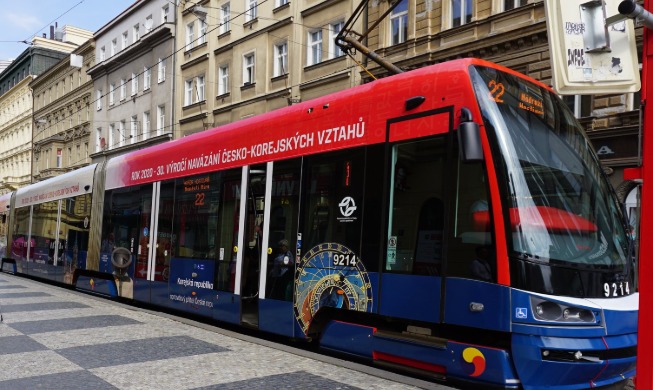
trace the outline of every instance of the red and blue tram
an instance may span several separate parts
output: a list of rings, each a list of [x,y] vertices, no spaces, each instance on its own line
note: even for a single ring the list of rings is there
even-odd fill
[[[508,69],[476,59],[464,59],[423,68],[110,159],[19,190],[0,199],[5,229],[3,269],[69,284],[84,289],[186,312],[293,338],[317,340],[322,348],[368,359],[380,365],[409,370],[438,379],[505,388],[570,389],[618,385],[635,375],[638,305],[630,243],[623,214],[585,134],[569,110],[548,87]]]

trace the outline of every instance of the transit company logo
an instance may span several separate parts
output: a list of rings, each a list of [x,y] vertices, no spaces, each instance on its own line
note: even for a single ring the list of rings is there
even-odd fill
[[[486,360],[484,356],[481,351],[473,347],[469,347],[464,349],[462,355],[464,362],[461,362],[462,370],[468,375],[472,377],[477,377],[481,375],[485,371],[486,365]]]
[[[338,206],[339,206],[340,212],[342,216],[337,218],[340,222],[351,222],[357,220],[353,215],[357,208],[355,201],[351,196],[347,196],[341,200]]]

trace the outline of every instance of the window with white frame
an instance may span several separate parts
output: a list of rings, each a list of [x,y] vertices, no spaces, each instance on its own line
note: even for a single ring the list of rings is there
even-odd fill
[[[166,65],[166,59],[164,58],[159,58],[158,67],[158,82],[160,83],[164,81],[165,81]]]
[[[118,133],[117,137],[119,140],[119,146],[123,146],[125,145],[126,137],[126,132],[125,120],[121,120],[119,123],[119,135]]]
[[[466,24],[470,22],[472,17],[472,0],[450,0],[451,8],[451,27],[457,27]]]
[[[505,11],[523,6],[527,4],[529,0],[505,0],[503,1],[504,11]]]
[[[143,114],[143,118],[142,129],[141,128],[142,134],[142,140],[146,140],[149,136],[150,128],[150,115],[149,111],[145,111]]]
[[[169,14],[169,7],[170,6],[166,5],[162,7],[161,14],[161,23],[166,23],[168,22]]]
[[[205,100],[205,79],[204,75],[200,75],[202,76],[197,76],[195,79],[195,84],[197,99],[198,103]]]
[[[109,125],[108,142],[108,148],[110,149],[114,147],[114,141],[115,125],[116,124],[112,123]]]
[[[100,89],[98,90],[96,90],[96,108],[98,111],[102,109],[102,90]]]
[[[344,55],[344,53],[340,47],[336,45],[335,40],[338,34],[344,26],[344,21],[338,21],[340,22],[331,23],[330,26],[330,40],[329,40],[331,47],[329,51],[330,58],[336,58]]]
[[[165,106],[160,104],[157,108],[157,135],[162,135],[165,129]]]
[[[218,95],[223,95],[227,93],[228,92],[229,84],[229,70],[228,65],[224,65],[219,67],[218,76]]]
[[[227,32],[230,31],[230,4],[229,2],[224,4],[220,7],[220,22],[219,33],[222,34]]]
[[[193,101],[193,83],[192,79],[190,79],[185,81],[184,86],[184,106],[192,105]]]
[[[122,43],[121,50],[124,50],[128,45],[128,33],[126,30],[122,35]]]
[[[96,144],[95,151],[97,152],[101,151],[102,147],[102,129],[103,128],[99,127],[97,128],[96,129]]]
[[[151,85],[151,68],[149,67],[144,67],[144,87],[143,85],[144,90],[149,90]]]
[[[133,43],[137,42],[140,38],[140,26],[138,23],[133,26]]]
[[[198,20],[199,26],[198,37],[197,41],[197,45],[201,45],[205,43],[206,42],[206,38],[207,28],[208,26],[205,19],[200,19]]]
[[[63,155],[63,151],[61,148],[57,148],[56,153],[56,166],[57,168],[61,168],[62,166]]]
[[[275,7],[280,7],[289,3],[289,0],[275,0]]]
[[[245,22],[248,22],[253,20],[257,18],[257,0],[245,0],[245,6],[246,10],[245,15]]]
[[[125,99],[126,97],[126,81],[125,79],[121,79],[120,82],[120,99],[121,101]]]
[[[393,9],[390,15],[390,31],[391,35],[390,39],[391,45],[394,45],[405,42],[407,38],[408,16],[408,0],[401,0],[399,4]]]
[[[255,83],[255,57],[254,53],[250,53],[243,56],[243,85],[247,85]]]
[[[115,37],[111,42],[110,55],[113,56],[116,54],[117,48],[117,40]]]
[[[109,87],[109,106],[114,105],[115,99],[114,101],[115,89],[115,84],[113,83],[111,83]]]
[[[322,33],[321,28],[320,30],[316,30],[308,32],[308,52],[307,65],[312,65],[322,62]]]
[[[275,45],[274,53],[274,57],[273,76],[275,77],[287,74],[288,65],[288,46],[287,41],[279,44]]]
[[[192,49],[194,45],[194,38],[195,40],[194,33],[194,21],[186,25],[186,45],[185,50],[187,51]]]
[[[133,143],[137,141],[137,130],[138,124],[136,115],[135,115],[131,117],[130,126],[130,143]]]
[[[148,15],[145,20],[145,21],[144,25],[146,33],[151,31],[153,27],[153,20],[152,15]]]
[[[136,73],[132,73],[131,82],[131,96],[133,96],[137,94],[139,86],[137,85],[139,84],[138,80],[138,76]]]
[[[100,49],[100,61],[104,61],[106,58],[106,50],[104,46],[103,45]]]

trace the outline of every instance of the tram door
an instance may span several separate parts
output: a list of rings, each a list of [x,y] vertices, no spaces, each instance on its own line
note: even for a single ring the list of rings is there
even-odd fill
[[[492,211],[487,172],[485,167],[486,161],[463,162],[455,155],[451,172],[451,184],[450,221],[447,240],[445,295],[443,303],[444,322],[448,324],[508,331],[510,322],[510,293],[508,288],[497,284],[497,270],[495,238],[493,232]],[[456,144],[453,150],[457,156],[459,148]]]
[[[249,167],[244,199],[245,201],[244,229],[241,229],[244,235],[240,283],[241,287],[241,322],[246,325],[258,328],[258,303],[260,288],[260,274],[264,264],[267,260],[267,235],[269,224],[265,217],[270,215],[266,210],[269,202],[266,202],[266,195],[271,191],[266,191],[266,187],[272,184],[268,178],[268,167],[262,164]]]
[[[392,144],[390,165],[391,183],[389,202],[386,263],[381,286],[380,314],[435,323],[441,321],[441,297],[445,219],[445,207],[448,188],[445,183],[448,176],[449,138],[449,115],[445,112],[408,120],[399,120],[389,125],[389,140]]]

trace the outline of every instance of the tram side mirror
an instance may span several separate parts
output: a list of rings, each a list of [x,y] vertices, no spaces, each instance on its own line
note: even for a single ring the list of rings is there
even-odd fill
[[[483,161],[483,151],[481,141],[479,125],[475,122],[471,121],[461,122],[458,128],[458,139],[460,151],[460,157],[462,162],[474,162]]]

